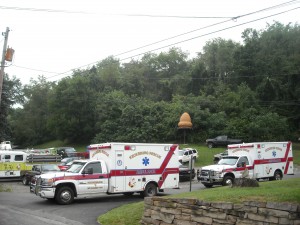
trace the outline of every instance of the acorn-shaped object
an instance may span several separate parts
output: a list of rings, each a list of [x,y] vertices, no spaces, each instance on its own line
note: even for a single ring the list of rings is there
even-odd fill
[[[180,118],[180,120],[178,124],[178,128],[181,129],[190,129],[192,128],[192,124],[190,115],[186,112],[182,114]]]

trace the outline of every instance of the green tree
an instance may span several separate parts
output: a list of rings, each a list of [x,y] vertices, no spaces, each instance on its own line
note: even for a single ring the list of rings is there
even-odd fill
[[[95,111],[94,111],[97,93],[94,88],[99,87],[92,82],[96,80],[95,74],[83,76],[78,70],[72,78],[66,78],[59,82],[49,97],[49,112],[48,127],[57,138],[66,142],[84,143],[89,142],[94,135]]]
[[[34,145],[39,144],[52,139],[53,137],[50,131],[47,127],[47,121],[49,116],[48,103],[48,98],[54,84],[53,82],[47,82],[44,77],[40,76],[37,81],[33,80],[30,81],[30,84],[24,86],[24,91],[25,101],[22,108],[16,109],[13,115],[12,122],[12,127],[15,143],[21,145],[29,147]]]
[[[13,141],[12,131],[11,124],[13,122],[11,116],[14,110],[15,105],[23,102],[23,98],[22,85],[20,81],[20,80],[15,77],[10,78],[6,73],[3,80],[3,85],[1,98],[0,115],[0,140],[8,140]]]

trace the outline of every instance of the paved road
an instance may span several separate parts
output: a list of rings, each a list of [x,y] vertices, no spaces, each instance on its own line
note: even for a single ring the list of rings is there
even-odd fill
[[[143,201],[143,200],[138,194],[133,196],[128,197],[121,195],[116,195],[104,196],[92,199],[81,199],[75,200],[74,204],[65,206],[63,205],[58,205],[51,201],[45,200],[28,192],[30,187],[23,185],[20,181],[6,182],[1,181],[0,184],[12,189],[12,192],[0,192],[0,224],[3,225],[65,225],[69,224],[72,225],[99,225],[96,220],[99,215],[103,214],[112,209],[121,205],[134,202]],[[185,192],[189,192],[190,190],[189,182],[180,182],[181,189],[171,189],[160,195],[167,195]],[[192,183],[191,190],[197,190],[205,188],[204,186],[195,180]],[[300,171],[298,167],[295,171],[295,175],[291,176],[284,176],[284,179],[287,179],[296,177],[300,178]]]
[[[75,200],[74,204],[63,206],[65,205],[58,205],[54,202],[43,199],[29,192],[29,187],[24,185],[19,181],[15,181],[13,182],[1,182],[1,184],[8,188],[12,188],[12,192],[0,192],[0,225],[7,225],[63,225],[67,224],[74,225],[99,225],[96,220],[99,215],[103,214],[112,209],[121,205],[134,202],[143,201],[143,199],[138,194],[128,197],[121,195],[106,195],[101,197],[90,199],[79,199]],[[181,189],[171,190],[165,192],[159,195],[166,195],[187,192],[190,190],[189,182],[181,182]],[[192,182],[192,190],[199,190],[199,188],[204,188],[202,184],[198,183],[196,180]]]

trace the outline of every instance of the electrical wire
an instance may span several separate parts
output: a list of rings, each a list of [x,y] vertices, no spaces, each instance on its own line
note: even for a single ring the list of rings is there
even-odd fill
[[[173,46],[189,41],[202,37],[217,33],[223,31],[237,27],[250,23],[254,22],[271,17],[289,12],[300,8],[300,7],[296,7],[296,8],[291,9],[274,14],[249,21],[236,25],[224,28],[218,30],[203,34],[199,36],[194,37],[184,40],[174,43],[170,44],[160,47],[150,50],[146,52],[141,53],[118,60],[120,61],[124,61],[139,56],[149,53],[159,50],[169,47]],[[48,79],[62,75],[72,71],[73,70],[69,70],[69,71],[49,77],[45,78]],[[75,68],[76,69],[80,69],[80,68],[89,66],[98,62],[99,61],[91,63]]]
[[[269,7],[256,11],[241,15],[240,16],[232,17],[228,20],[216,23],[187,32],[158,41],[149,44],[127,51],[114,55],[116,57],[147,47],[166,41],[188,34],[201,30],[222,24],[233,20],[236,21],[237,19],[262,12],[267,11],[285,6],[293,4],[297,2],[297,0],[293,0],[281,4]],[[191,40],[209,35],[226,30],[264,19],[270,17],[288,12],[300,8],[298,7],[293,9],[278,13],[268,16],[257,19],[233,26],[221,29],[198,36],[174,43],[141,53],[121,59],[119,60],[122,61],[142,55],[148,53],[172,46],[174,46]],[[52,12],[53,11],[50,9],[44,9],[26,8],[12,7],[0,6],[0,8],[20,10],[30,10],[37,11],[39,10]],[[45,79],[49,79],[55,77],[60,76],[73,71],[74,70],[89,66],[98,62],[97,60],[96,62],[91,63],[69,70],[65,72],[59,73],[53,76],[48,77]],[[87,12],[77,11],[55,10],[53,12],[73,13],[85,13]],[[14,65],[14,66],[26,69],[50,73],[56,73],[42,70],[33,69],[25,67]],[[121,15],[134,16],[148,16],[155,17],[155,15],[148,15],[138,14],[134,15],[126,14]],[[166,17],[176,17],[181,18],[178,16],[163,16]]]

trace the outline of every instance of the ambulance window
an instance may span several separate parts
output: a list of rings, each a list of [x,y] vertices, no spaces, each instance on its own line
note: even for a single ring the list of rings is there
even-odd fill
[[[249,165],[249,162],[247,157],[242,157],[238,160],[240,161],[237,163],[242,165],[242,163],[246,163],[244,164]]]
[[[15,161],[23,161],[23,155],[15,155]]]
[[[11,158],[11,156],[9,155],[5,155],[4,158],[6,160],[10,160]]]
[[[91,168],[93,168],[93,173],[102,173],[102,170],[100,162],[94,162],[96,163],[91,163],[88,165],[87,165],[86,169]]]

